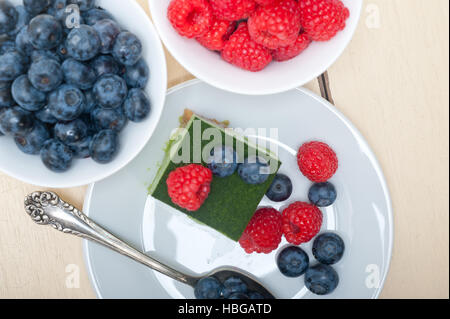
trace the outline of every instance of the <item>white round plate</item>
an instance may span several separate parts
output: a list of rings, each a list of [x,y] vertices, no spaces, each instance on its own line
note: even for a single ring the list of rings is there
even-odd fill
[[[174,30],[167,17],[167,9],[171,0],[149,0],[150,11],[155,25],[162,40],[169,51],[181,65],[198,78],[218,88],[236,93],[254,95],[261,95],[282,92],[301,86],[320,75],[332,65],[343,52],[351,40],[356,29],[361,14],[362,0],[342,0],[350,12],[350,16],[346,23],[346,28],[329,41],[325,42],[313,42],[300,56],[285,62],[273,62],[266,68],[259,72],[250,72],[236,67],[224,61],[218,53],[206,49],[195,40],[182,37]]]
[[[15,178],[27,183],[44,187],[65,188],[89,184],[107,177],[115,173],[125,166],[138,155],[152,135],[159,121],[164,104],[167,86],[167,71],[165,57],[162,45],[154,27],[148,16],[138,3],[134,1],[129,1],[125,4],[123,0],[97,0],[97,4],[110,12],[123,28],[135,33],[143,43],[143,57],[150,67],[150,80],[147,86],[146,91],[151,99],[152,109],[151,114],[143,123],[128,123],[120,136],[121,149],[115,160],[106,165],[98,164],[91,159],[75,160],[71,169],[64,173],[55,173],[47,169],[41,161],[39,156],[32,156],[22,153],[16,146],[12,138],[4,136],[0,138],[0,171]],[[12,0],[15,5],[21,4],[22,0]]]
[[[247,255],[239,245],[205,226],[201,226],[177,211],[146,196],[148,188],[164,155],[164,146],[185,108],[189,108],[206,117],[230,121],[233,128],[278,128],[279,154],[282,163],[281,172],[290,176],[294,185],[294,192],[288,202],[276,205],[265,198],[260,206],[273,206],[279,208],[297,200],[306,201],[308,188],[312,185],[299,171],[296,161],[296,151],[303,142],[317,139],[328,142],[337,152],[340,162],[339,170],[332,180],[336,186],[339,194],[337,202],[332,207],[323,209],[324,219],[323,231],[329,230],[338,232],[345,241],[347,247],[344,258],[335,267],[340,277],[340,285],[328,298],[376,298],[380,292],[387,274],[391,257],[393,237],[393,222],[391,205],[388,190],[381,170],[374,155],[364,139],[354,126],[330,104],[305,89],[297,89],[280,94],[261,97],[232,94],[212,87],[196,79],[169,90],[161,121],[155,133],[141,154],[125,168],[113,176],[91,186],[87,194],[84,210],[94,220],[133,245],[173,267],[194,274],[202,274],[223,265],[239,267],[255,275],[279,298],[318,298],[304,287],[303,278],[291,279],[284,277],[277,268],[275,259],[277,252],[267,255]],[[104,298],[194,298],[193,289],[157,273],[139,264],[94,243],[85,242],[85,255],[91,279],[98,296]],[[301,246],[311,255],[311,243]],[[287,244],[284,240],[280,248]]]

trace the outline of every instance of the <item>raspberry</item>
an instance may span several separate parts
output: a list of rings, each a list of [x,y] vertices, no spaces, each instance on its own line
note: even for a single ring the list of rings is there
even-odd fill
[[[205,47],[211,50],[216,51],[221,51],[231,35],[236,29],[237,23],[232,21],[221,20],[214,18],[214,22],[213,22],[212,26],[208,32],[200,37],[197,38],[197,41]]]
[[[248,26],[251,37],[256,42],[270,49],[275,49],[282,46],[288,46],[295,42],[301,29],[300,18],[300,13],[297,2],[294,0],[278,0],[273,3],[266,6],[260,6],[253,15],[252,14],[248,21]]]
[[[255,0],[256,3],[263,6],[271,4],[275,2],[277,0]]]
[[[214,14],[217,18],[225,20],[234,21],[246,19],[255,11],[257,5],[254,0],[209,0]]]
[[[255,252],[268,254],[279,247],[282,237],[282,218],[280,213],[276,210],[272,208],[262,208],[257,211],[252,218],[244,232],[239,242],[242,248],[249,254]]]
[[[172,0],[168,8],[168,19],[179,34],[188,38],[193,38],[205,34],[211,26],[213,21],[213,16],[210,4],[207,0]]]
[[[283,211],[282,216],[282,230],[288,242],[295,245],[299,245],[311,241],[319,232],[322,226],[323,216],[319,208],[310,204],[302,202],[295,202]]]
[[[289,60],[297,56],[303,52],[309,45],[311,42],[310,38],[304,33],[303,33],[299,35],[297,39],[294,43],[290,45],[285,47],[281,47],[272,51],[272,55],[274,60],[280,62]]]
[[[337,33],[345,28],[347,18],[351,15],[349,11],[340,0],[299,0],[299,6],[301,14],[301,23],[304,30],[311,38],[314,41],[327,41],[334,37]]]
[[[239,25],[238,29],[234,32],[225,45],[222,52],[222,56],[224,60],[241,68],[255,72],[264,69],[272,60],[271,51],[252,40],[248,31],[247,23],[244,22]]]
[[[309,142],[300,147],[298,154],[298,164],[301,172],[310,180],[317,183],[322,183],[328,181],[336,172],[338,168],[338,159],[335,152],[326,144],[321,142]]]
[[[210,184],[212,181],[213,176],[211,170],[200,165],[194,164],[178,168],[170,173],[166,182],[168,187],[168,193],[174,203],[179,206],[189,211],[197,211],[202,205],[208,196],[210,191]]]

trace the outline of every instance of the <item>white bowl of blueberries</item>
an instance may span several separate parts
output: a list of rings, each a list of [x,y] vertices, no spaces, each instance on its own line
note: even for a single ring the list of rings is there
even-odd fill
[[[135,1],[110,0],[0,0],[0,170],[11,176],[34,185],[59,188],[85,185],[108,177],[126,165],[140,152],[152,135],[160,118],[165,99],[167,74],[163,48],[150,20],[140,6]]]

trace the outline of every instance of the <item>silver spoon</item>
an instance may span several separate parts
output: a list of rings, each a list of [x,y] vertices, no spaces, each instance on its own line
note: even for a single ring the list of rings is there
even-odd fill
[[[225,267],[214,270],[207,274],[200,276],[189,276],[171,268],[135,249],[101,227],[88,218],[84,213],[68,203],[64,201],[56,194],[52,192],[35,192],[25,197],[25,209],[29,216],[39,225],[49,225],[58,230],[64,233],[75,235],[85,239],[91,240],[107,247],[171,278],[195,288],[196,284],[203,278],[212,276],[222,282],[231,276],[238,276],[247,284],[250,291],[260,292],[267,300],[276,298],[261,284],[249,274],[239,269],[232,267]]]

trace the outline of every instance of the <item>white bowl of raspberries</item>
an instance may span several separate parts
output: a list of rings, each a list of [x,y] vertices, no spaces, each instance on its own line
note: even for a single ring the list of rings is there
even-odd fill
[[[164,52],[161,42],[149,18],[141,7],[134,0],[126,3],[122,0],[0,0],[0,170],[11,176],[28,183],[41,186],[58,188],[80,186],[104,179],[121,169],[137,156],[153,134],[161,115],[164,104],[167,85],[167,73]]]
[[[273,94],[289,90],[307,83],[327,70],[342,53],[350,41],[357,26],[361,12],[362,0],[148,0],[153,20],[164,43],[170,52],[181,65],[198,78],[218,88],[237,93],[251,95]]]

